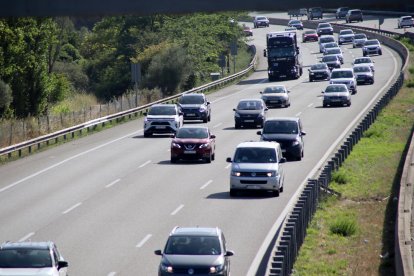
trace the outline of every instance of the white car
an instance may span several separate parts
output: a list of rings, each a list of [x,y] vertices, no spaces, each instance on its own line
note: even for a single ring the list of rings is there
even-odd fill
[[[365,42],[363,48],[362,47],[363,52],[363,56],[371,55],[373,54],[382,55],[382,51],[381,44],[378,39],[370,39]]]
[[[351,95],[346,85],[344,84],[329,84],[324,91],[321,92],[325,95],[323,95],[323,107],[338,105],[343,106],[343,105],[350,106],[351,106]]]
[[[254,23],[254,28],[265,27],[269,27],[269,19],[265,16],[256,16],[254,19],[253,25]]]
[[[149,137],[153,134],[175,134],[179,128],[183,125],[183,113],[180,109],[176,104],[155,104],[150,107],[148,112],[143,114],[146,116],[144,120],[144,137]]]
[[[357,94],[357,83],[356,78],[354,72],[352,68],[341,68],[339,69],[333,69],[332,71],[330,80],[330,84],[345,84],[350,92],[353,94]]]
[[[362,33],[359,33],[354,35],[353,44],[353,48],[359,47],[363,46],[366,40],[367,40],[367,36],[366,35]]]
[[[290,103],[289,92],[284,85],[273,85],[275,86],[270,86],[266,87],[263,91],[259,92],[263,95],[261,97],[267,107],[279,107],[277,106],[284,107],[289,107]]]
[[[352,29],[344,29],[339,32],[338,42],[339,44],[340,45],[344,43],[352,43],[355,35]]]
[[[398,28],[413,27],[414,27],[414,18],[413,20],[412,16],[403,16],[398,19]]]
[[[370,58],[372,57],[358,57],[360,58],[355,58],[353,62],[352,61],[352,65],[360,65],[362,64],[369,65],[372,71],[375,72],[375,70],[374,61]]]

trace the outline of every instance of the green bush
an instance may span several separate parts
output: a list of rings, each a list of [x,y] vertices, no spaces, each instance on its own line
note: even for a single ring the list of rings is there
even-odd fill
[[[341,171],[338,171],[334,172],[332,176],[332,180],[339,184],[347,184],[348,180],[347,174],[345,172]]]
[[[414,88],[414,79],[409,79],[411,80],[407,80],[406,85],[408,88]]]
[[[330,224],[330,230],[332,234],[335,234],[340,235],[346,237],[351,236],[356,233],[357,227],[355,219],[348,216],[341,216],[337,218]]]

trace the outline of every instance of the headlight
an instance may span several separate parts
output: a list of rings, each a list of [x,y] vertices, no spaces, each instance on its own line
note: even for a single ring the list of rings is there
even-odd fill
[[[213,274],[222,272],[224,269],[224,264],[221,264],[221,265],[210,267],[210,274]]]
[[[199,109],[200,112],[203,112],[207,110],[205,106],[201,106]]]
[[[240,113],[239,115],[236,111],[234,115],[236,117],[240,117]]]
[[[310,75],[314,75],[314,72],[310,72]]]
[[[205,148],[209,147],[209,144],[207,143],[203,143],[205,144],[201,144],[199,147],[201,150],[201,148]]]
[[[270,171],[272,172],[267,172],[267,176],[269,177],[273,177],[276,176],[276,171]]]
[[[169,265],[165,264],[161,264],[160,267],[161,271],[169,273],[173,273],[173,267]]]
[[[293,146],[299,145],[300,143],[301,142],[297,140],[293,142],[292,145]]]
[[[171,145],[172,147],[177,148],[181,148],[181,147],[178,143],[174,143],[174,141]]]
[[[236,171],[232,171],[231,174],[233,176],[237,176],[237,177],[241,176],[241,172]]]

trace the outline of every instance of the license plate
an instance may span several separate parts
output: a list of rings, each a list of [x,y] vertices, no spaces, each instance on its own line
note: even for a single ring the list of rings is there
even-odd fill
[[[280,77],[286,77],[286,75],[280,75]]]
[[[194,113],[191,113],[187,114],[187,116],[195,116],[195,114]]]
[[[187,150],[183,152],[186,154],[194,154],[197,152],[194,150]]]
[[[253,120],[244,120],[244,122],[249,123],[251,123],[255,121]]]
[[[165,126],[155,126],[156,129],[164,129],[167,127]]]
[[[339,102],[341,101],[337,99],[333,99],[330,101],[335,102]]]
[[[270,101],[270,103],[278,103],[280,101]]]
[[[322,77],[322,75],[321,74],[317,74],[314,76],[318,77]]]

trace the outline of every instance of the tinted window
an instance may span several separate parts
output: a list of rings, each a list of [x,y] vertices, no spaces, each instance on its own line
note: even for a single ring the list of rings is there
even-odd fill
[[[320,43],[325,43],[332,42],[336,41],[334,39],[334,37],[321,37],[320,39]]]
[[[378,45],[379,43],[379,41],[374,40],[371,40],[367,41],[363,44],[366,45]]]
[[[344,30],[343,32],[342,30],[340,34],[342,35],[346,35],[353,34],[353,31],[351,30]]]
[[[285,93],[285,88],[282,86],[274,86],[270,87],[266,87],[263,92],[264,94],[271,93]]]
[[[362,39],[366,38],[366,35],[364,34],[357,34],[353,37],[356,39]]]
[[[202,95],[190,95],[186,96],[182,96],[179,101],[180,104],[202,104],[204,103],[204,99]]]
[[[368,58],[358,58],[360,59],[356,59],[354,63],[354,64],[367,63],[371,63],[371,60]]]
[[[164,252],[165,254],[184,255],[221,255],[221,250],[219,238],[215,236],[171,236],[168,240]]]
[[[147,113],[150,115],[176,115],[176,109],[172,106],[153,106],[155,107],[151,107],[150,111]]]
[[[371,71],[369,67],[363,66],[359,66],[357,67],[356,67],[353,69],[355,73],[356,72],[369,72]]]
[[[275,149],[271,148],[237,148],[234,159],[234,162],[239,163],[273,163],[277,162]]]
[[[18,249],[4,249],[0,251],[0,268],[37,268],[50,267],[52,266],[52,262],[49,250],[45,249],[26,249],[20,248]]]
[[[262,109],[262,105],[260,101],[240,101],[237,107],[238,110],[258,110]]]
[[[304,34],[316,34],[316,31],[305,31]]]
[[[298,134],[298,126],[296,122],[294,121],[289,121],[279,120],[277,121],[269,121],[265,122],[265,127],[264,125],[263,133],[271,133],[290,134]]]
[[[328,23],[322,23],[324,24],[319,24],[318,28],[328,28],[332,26]]]
[[[328,86],[325,90],[325,93],[340,92],[346,92],[347,90],[346,86],[338,85],[332,85]]]
[[[205,128],[180,128],[177,133],[176,136],[178,138],[200,138],[198,139],[208,138],[208,130]]]
[[[328,54],[341,54],[341,50],[337,48],[330,48],[326,50]]]
[[[323,63],[319,63],[321,64],[316,64],[311,66],[311,70],[317,70],[326,69],[327,67],[327,65]]]
[[[334,71],[336,72],[332,72],[331,77],[332,78],[353,78],[353,73],[350,71]]]
[[[323,62],[335,61],[339,60],[338,59],[336,55],[334,56],[330,55],[332,56],[324,56],[322,59]]]

